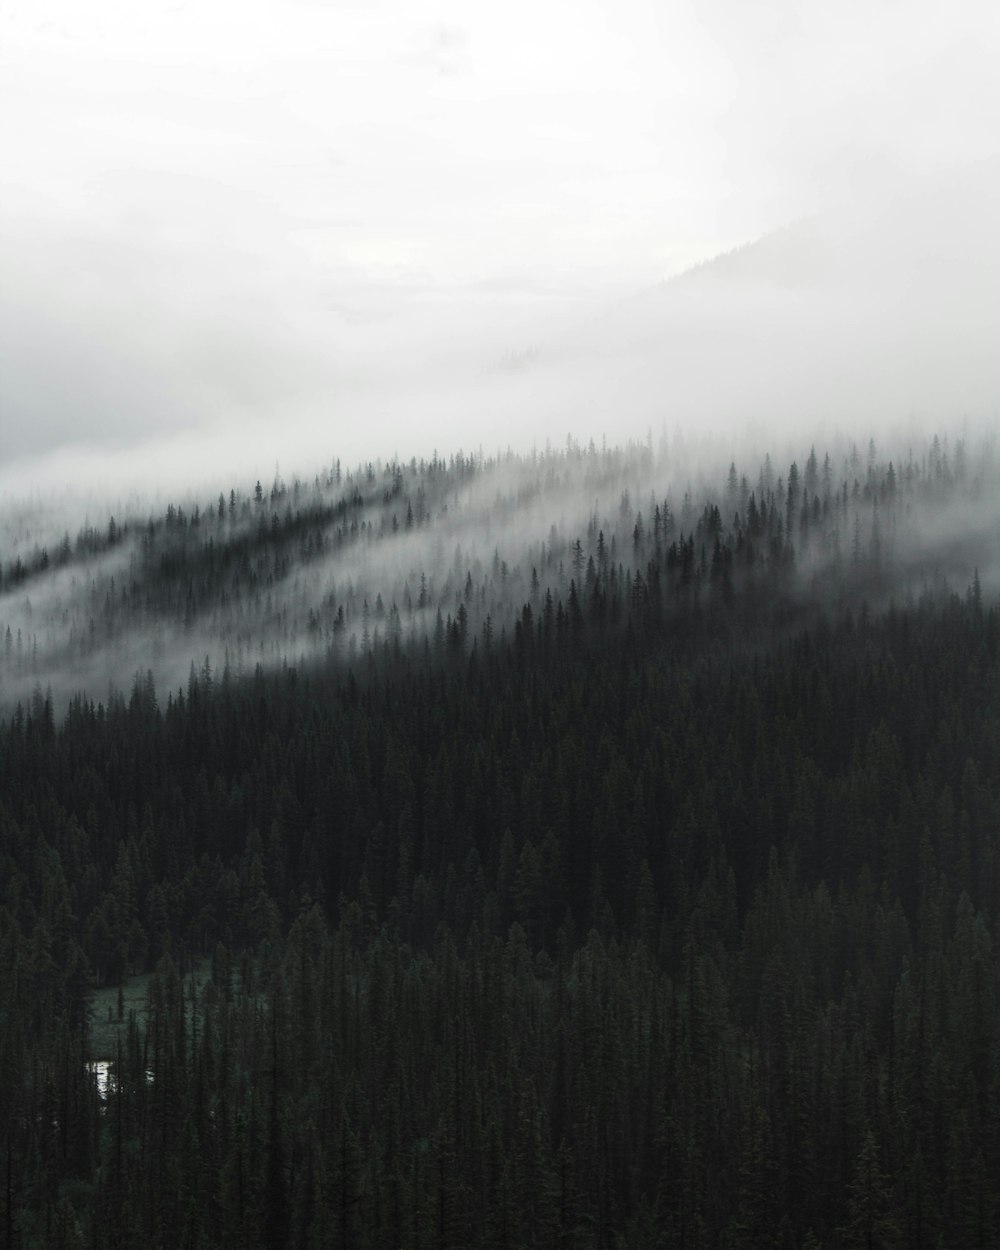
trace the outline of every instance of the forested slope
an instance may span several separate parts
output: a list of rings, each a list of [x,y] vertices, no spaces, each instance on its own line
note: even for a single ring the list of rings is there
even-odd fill
[[[532,563],[455,565],[449,596],[399,611],[400,630],[364,618],[353,649],[330,633],[303,660],[243,671],[204,663],[172,691],[141,674],[128,696],[76,697],[63,719],[41,689],[0,726],[0,1122],[4,1155],[0,1223],[10,1246],[316,1247],[993,1246],[1000,1237],[1000,984],[1000,611],[982,583],[996,522],[973,465],[957,470],[938,450],[919,465],[870,464],[843,484],[813,456],[781,482],[727,475],[719,492],[645,505],[555,536]],[[125,1019],[104,1094],[88,1069],[91,989],[151,970],[147,1010]],[[277,552],[277,537],[250,524],[254,552]],[[206,548],[175,542],[189,574]],[[160,562],[155,580],[166,601],[176,570]],[[191,970],[207,956],[212,977],[196,990]],[[389,532],[403,505],[383,497]]]
[[[574,444],[525,456],[458,453],[446,459],[370,462],[347,472],[338,461],[312,478],[220,491],[215,499],[180,498],[155,512],[127,499],[98,522],[70,506],[0,507],[0,712],[51,688],[57,715],[77,692],[105,701],[110,685],[128,692],[135,674],[151,672],[161,693],[185,684],[192,663],[237,675],[275,666],[349,661],[369,652],[460,639],[463,651],[479,636],[510,637],[527,603],[535,616],[575,605],[595,626],[642,606],[657,620],[741,590],[743,620],[770,621],[784,594],[801,603],[880,606],[946,580],[964,589],[978,572],[989,589],[999,587],[1000,464],[992,441],[936,438],[879,447],[840,440],[783,462],[757,453],[738,465],[718,447],[675,440],[599,448]]]

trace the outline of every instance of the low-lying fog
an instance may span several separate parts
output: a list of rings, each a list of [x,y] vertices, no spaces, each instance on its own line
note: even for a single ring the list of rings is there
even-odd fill
[[[960,167],[790,226],[660,285],[608,300],[541,289],[359,292],[338,307],[304,277],[270,307],[267,276],[249,273],[231,286],[231,317],[193,306],[179,317],[169,273],[149,271],[123,244],[88,250],[55,241],[47,262],[64,268],[57,288],[42,280],[39,244],[4,259],[8,280],[0,291],[3,423],[0,427],[0,634],[12,630],[0,667],[4,705],[50,683],[65,696],[81,686],[97,696],[149,666],[169,685],[183,681],[191,662],[277,663],[329,648],[338,607],[347,611],[344,640],[392,628],[418,637],[457,610],[471,572],[470,619],[504,624],[530,598],[533,567],[545,585],[566,591],[572,540],[616,537],[624,563],[637,512],[669,504],[682,528],[685,492],[695,508],[719,500],[730,460],[758,493],[760,465],[769,454],[778,492],[794,460],[801,471],[811,446],[832,456],[832,492],[864,479],[869,438],[876,442],[878,472],[926,457],[935,431],[971,459],[998,428],[1000,377],[994,306],[1000,283],[1000,163]],[[160,537],[143,546],[142,527],[172,504],[207,520],[194,546],[208,538],[220,493],[240,499],[212,540],[223,546],[306,504],[319,512],[360,491],[348,515],[316,523],[333,545],[300,560],[304,547],[224,570],[237,586],[189,589],[194,606],[148,588]],[[941,572],[967,579],[973,558],[991,590],[998,537],[994,471],[975,463],[950,511],[909,517],[907,534],[942,553]],[[476,462],[470,482],[448,479],[411,532],[387,496],[395,461],[448,459],[460,448]],[[869,505],[852,495],[840,521],[870,538],[879,525]],[[418,472],[402,481],[398,512],[429,487]],[[92,542],[58,562],[54,552],[83,529]],[[298,482],[297,494],[267,501],[274,482]],[[123,542],[105,542],[111,516],[130,529]],[[370,463],[347,485],[330,476],[337,459],[345,472]],[[609,460],[599,449],[631,443],[633,449]],[[497,455],[508,447],[529,457],[518,465]],[[861,448],[861,470],[851,469],[852,439]],[[260,505],[249,505],[258,478],[265,494]],[[32,575],[11,581],[18,558]]]
[[[944,584],[993,596],[1000,587],[1000,463],[991,433],[967,428],[942,439],[835,440],[757,458],[746,444],[678,436],[613,447],[574,443],[537,454],[368,463],[350,472],[330,464],[311,479],[240,484],[206,498],[185,497],[156,511],[135,500],[130,509],[43,543],[70,516],[68,508],[8,514],[0,576],[0,707],[7,710],[50,689],[59,711],[78,690],[98,700],[150,670],[160,692],[185,686],[191,667],[216,673],[363,655],[398,643],[466,651],[514,629],[526,604],[536,616],[574,600],[603,619],[602,599],[636,602],[628,588],[657,580],[657,598],[667,612],[719,591],[718,574],[738,589],[757,578],[763,593],[854,607],[902,600]],[[788,542],[794,546],[794,579],[786,575]]]

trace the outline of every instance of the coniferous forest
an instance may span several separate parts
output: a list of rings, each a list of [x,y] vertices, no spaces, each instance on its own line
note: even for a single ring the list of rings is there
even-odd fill
[[[75,528],[26,514],[7,522],[0,565],[0,1244],[13,1248],[328,1250],[732,1248],[993,1247],[1000,1243],[1000,519],[993,450],[938,438],[893,454],[851,444],[698,469],[647,445],[370,464],[142,511],[137,505]]]

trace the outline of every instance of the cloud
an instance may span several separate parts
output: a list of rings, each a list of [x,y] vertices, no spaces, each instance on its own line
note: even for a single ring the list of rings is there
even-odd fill
[[[955,204],[913,224],[932,233],[899,238],[910,220],[905,208],[856,252],[872,264],[902,247],[929,273],[924,322],[875,300],[866,316],[880,322],[869,351],[847,290],[820,295],[813,267],[846,264],[847,250],[780,250],[781,282],[801,292],[759,306],[737,290],[647,325],[620,315],[618,331],[577,334],[599,291],[608,302],[808,212],[845,220],[913,184],[914,172],[972,158],[994,143],[1000,92],[993,65],[1000,20],[992,5],[968,4],[948,13],[928,0],[830,6],[712,0],[704,5],[513,0],[502,8],[484,3],[279,5],[271,0],[143,8],[102,0],[85,14],[64,0],[7,7],[0,45],[0,471],[11,482],[46,454],[63,469],[69,447],[113,448],[124,471],[149,447],[149,473],[197,458],[198,439],[223,459],[269,465],[283,439],[306,452],[323,445],[366,455],[365,439],[402,448],[476,435],[560,437],[578,421],[599,434],[627,408],[637,424],[768,406],[773,394],[791,409],[811,367],[831,370],[830,407],[849,404],[871,379],[864,410],[922,393],[926,404],[972,400],[970,357],[980,350],[981,267],[947,268],[972,237]],[[501,384],[484,382],[495,360],[532,351],[538,365]],[[920,277],[906,266],[878,280],[906,293]],[[826,364],[819,347],[839,336],[852,363]],[[895,364],[873,369],[881,341]],[[709,366],[730,352],[728,378]],[[970,329],[965,349],[950,325]],[[962,282],[976,293],[963,310]]]
[[[414,38],[411,50],[401,58],[403,64],[429,69],[438,77],[449,78],[460,74],[467,68],[471,40],[468,31],[458,25],[436,24],[424,30],[419,36]]]

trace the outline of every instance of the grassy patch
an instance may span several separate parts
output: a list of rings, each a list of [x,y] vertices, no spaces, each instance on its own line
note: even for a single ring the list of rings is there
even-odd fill
[[[144,1029],[146,1020],[150,974],[144,973],[127,979],[122,986],[119,1001],[119,986],[102,987],[94,991],[91,1003],[90,1053],[93,1060],[113,1060],[116,1055],[119,1036],[124,1039],[130,1012],[134,1012],[140,1030]],[[194,971],[194,984],[199,994],[211,976],[211,961],[206,959],[197,964]],[[184,977],[184,988],[189,1014],[191,976]]]

